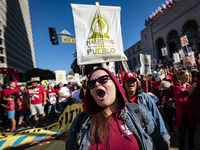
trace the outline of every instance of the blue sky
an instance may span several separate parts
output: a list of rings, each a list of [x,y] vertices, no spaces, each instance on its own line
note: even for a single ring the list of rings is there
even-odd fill
[[[52,45],[50,41],[48,27],[56,27],[57,32],[60,32],[65,29],[71,33],[71,34],[75,35],[74,25],[72,12],[71,3],[78,4],[86,4],[95,5],[95,0],[29,0],[29,3],[31,19],[33,38],[35,52],[36,62],[36,68],[47,69],[54,71],[57,70],[66,70],[67,74],[71,69],[71,64],[73,61],[73,54],[76,48],[76,44],[72,43],[62,43],[60,35],[58,37],[59,41],[59,45]],[[121,23],[123,45],[125,50],[140,40],[140,31],[145,28],[145,19],[151,15],[158,7],[158,6],[162,7],[162,3],[165,4],[165,0],[99,0],[99,5],[114,6],[121,6]]]

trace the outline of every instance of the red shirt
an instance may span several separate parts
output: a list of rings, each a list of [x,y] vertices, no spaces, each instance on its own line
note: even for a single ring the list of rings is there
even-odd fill
[[[139,105],[138,102],[138,95],[137,94],[133,95],[135,96],[129,97],[129,99],[131,102],[136,104]]]
[[[12,108],[11,109],[7,108],[6,107],[6,112],[14,111],[15,109],[15,101],[13,99],[12,101],[8,101],[7,106],[13,105],[12,106]]]
[[[24,109],[29,109],[27,105],[26,100],[22,98],[22,92],[18,93],[19,95],[18,100],[17,98],[17,103],[20,103],[21,101],[21,105],[19,105],[19,110]]]
[[[43,86],[35,86],[37,87],[33,87],[29,88],[27,93],[30,97],[31,104],[41,104],[43,101],[43,92],[46,92]]]
[[[123,123],[123,121],[119,120],[116,114],[112,114],[109,119],[109,131],[108,135],[102,143],[93,143],[90,148],[90,150],[97,150],[95,149],[105,150],[109,149],[111,150],[115,150],[130,149],[139,150],[139,146],[136,138],[133,133],[126,124]]]
[[[16,94],[21,91],[19,89],[17,86],[15,89],[9,89],[11,88],[5,89],[3,91],[3,98],[4,98],[8,95],[12,95],[10,94],[14,95],[18,95]]]
[[[59,92],[61,88],[58,88],[54,90],[57,95],[58,95],[58,91]]]
[[[192,114],[197,114],[193,101],[193,97],[188,95],[188,88],[192,85],[188,84],[187,83],[186,88],[179,83],[180,84],[175,84],[173,88],[173,90],[175,98],[174,98],[176,102],[176,108],[177,106],[176,113],[176,123],[178,130],[182,125],[182,114],[185,113],[183,114],[188,114],[189,116],[190,125],[193,126]]]
[[[143,92],[147,93],[145,92],[147,92],[146,89],[146,78],[145,80],[141,80],[141,85],[143,89]],[[147,79],[148,81],[148,92],[151,92],[151,82],[153,82],[149,79]]]

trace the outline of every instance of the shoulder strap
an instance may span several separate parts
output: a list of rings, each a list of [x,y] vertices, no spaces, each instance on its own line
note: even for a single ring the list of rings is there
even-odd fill
[[[145,120],[144,122],[145,118],[144,120],[144,115],[141,109],[137,104],[131,103],[126,103],[126,106],[130,109],[134,116],[135,116],[142,127],[144,129],[146,129]]]

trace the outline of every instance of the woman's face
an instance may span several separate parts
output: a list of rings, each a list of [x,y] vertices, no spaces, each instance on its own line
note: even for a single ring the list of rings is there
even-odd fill
[[[135,79],[132,78],[128,80],[125,82],[125,87],[128,93],[135,93],[137,88],[137,83]]]
[[[48,86],[48,89],[52,89],[52,85],[50,83]]]
[[[110,106],[114,106],[116,105],[113,105],[117,103],[116,96],[116,87],[114,83],[110,77],[108,77],[107,83],[101,84],[97,81],[96,82],[94,88],[90,89],[90,92],[92,96],[98,105],[99,106],[103,108],[110,107]],[[93,80],[97,79],[102,76],[107,75],[109,74],[103,70],[97,70],[92,74],[89,82],[88,83]]]
[[[190,74],[189,72],[184,72],[186,73],[182,75],[182,79],[181,79],[183,83],[189,82],[190,80],[191,75]]]

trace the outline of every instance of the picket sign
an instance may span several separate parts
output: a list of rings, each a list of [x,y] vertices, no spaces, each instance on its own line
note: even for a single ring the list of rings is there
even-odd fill
[[[189,52],[188,49],[187,45],[189,44],[188,40],[186,35],[184,36],[182,36],[181,39],[182,47],[186,46],[187,52],[188,53]]]

